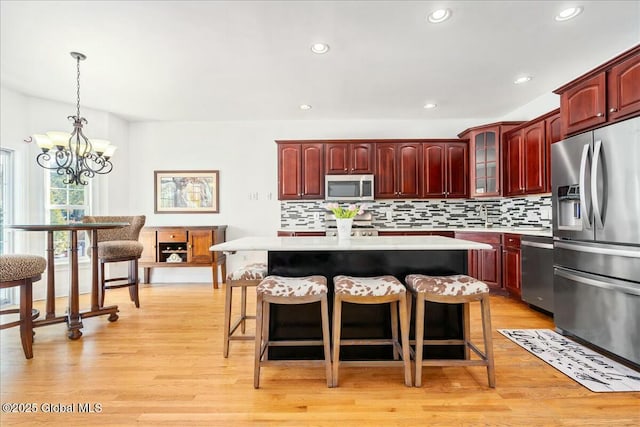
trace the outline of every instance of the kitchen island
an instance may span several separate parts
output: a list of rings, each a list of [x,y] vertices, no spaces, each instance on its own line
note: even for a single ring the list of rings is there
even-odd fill
[[[383,236],[342,240],[332,237],[246,237],[211,246],[209,250],[231,253],[242,251],[266,251],[268,255],[268,274],[290,276],[322,275],[326,277],[329,287],[329,302],[332,309],[332,278],[339,274],[358,276],[392,275],[404,283],[405,276],[412,273],[435,275],[465,274],[467,270],[467,250],[491,248],[487,244],[438,236]],[[270,316],[270,337],[274,340],[321,338],[319,303],[296,306],[273,305]],[[366,338],[390,338],[390,314],[387,305],[364,305],[346,304],[343,310],[343,337],[347,339]],[[462,339],[462,306],[454,305],[429,303],[425,318],[425,337],[429,339]],[[322,358],[322,347],[276,347],[270,349],[269,358]],[[354,346],[345,348],[340,355],[345,359],[386,359],[392,356],[391,348],[378,348]],[[463,357],[463,348],[430,346],[425,355],[432,358],[451,357]]]

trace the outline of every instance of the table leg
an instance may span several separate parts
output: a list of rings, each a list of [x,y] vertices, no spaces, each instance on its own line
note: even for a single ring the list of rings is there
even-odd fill
[[[81,328],[83,327],[79,311],[79,288],[78,255],[77,234],[77,230],[70,230],[70,241],[71,245],[70,254],[70,283],[69,298],[68,321],[68,337],[74,341],[82,336]]]
[[[54,231],[47,231],[47,238],[47,288],[46,311],[45,319],[52,319],[56,317],[55,312],[55,274],[54,243]]]
[[[91,297],[91,310],[94,311],[98,310],[100,307],[100,293],[98,279],[98,248],[97,246],[98,234],[97,230],[92,230],[91,243],[91,274],[92,278]]]

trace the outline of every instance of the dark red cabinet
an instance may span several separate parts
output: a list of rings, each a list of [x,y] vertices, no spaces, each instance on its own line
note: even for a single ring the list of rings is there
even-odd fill
[[[374,167],[374,144],[361,142],[357,143],[337,143],[325,143],[325,170],[326,174],[369,174],[373,173]]]
[[[324,196],[324,144],[320,143],[278,143],[278,192],[279,200],[312,199],[322,199]]]
[[[503,286],[510,294],[519,298],[521,297],[521,253],[520,244],[521,240],[520,235],[512,234],[504,234],[503,255]]]
[[[422,161],[423,165],[422,180],[423,188],[422,195],[426,198],[465,198],[469,196],[468,185],[468,147],[467,143],[459,142],[445,142],[439,143],[435,142],[431,143],[422,143]]]
[[[455,237],[461,239],[490,244],[492,249],[480,250],[468,250],[468,274],[486,283],[491,289],[496,290],[502,289],[502,250],[501,246],[502,237],[501,233],[492,233],[456,232]]]
[[[553,92],[560,95],[560,106],[562,122],[562,133],[564,137],[576,134],[612,122],[628,118],[640,113],[640,44],[598,67],[557,89]]]
[[[422,167],[420,153],[421,147],[421,143],[377,143],[375,157],[376,161],[375,174],[375,198],[420,198],[420,175]]]
[[[546,167],[547,151],[545,135],[545,120],[538,120],[521,129],[509,132],[505,138],[505,195],[509,196],[529,194],[542,193],[546,191]]]

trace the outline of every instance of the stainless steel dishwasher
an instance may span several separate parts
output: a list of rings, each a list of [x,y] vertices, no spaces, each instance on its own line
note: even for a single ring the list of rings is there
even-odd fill
[[[523,235],[521,239],[522,271],[521,294],[522,300],[533,306],[538,307],[550,313],[553,313],[554,290],[553,255],[553,241],[552,237]]]

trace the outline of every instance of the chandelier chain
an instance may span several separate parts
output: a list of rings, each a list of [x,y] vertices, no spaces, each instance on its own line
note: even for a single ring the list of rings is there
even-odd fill
[[[80,57],[76,57],[77,63],[77,114],[78,120],[80,117]]]

